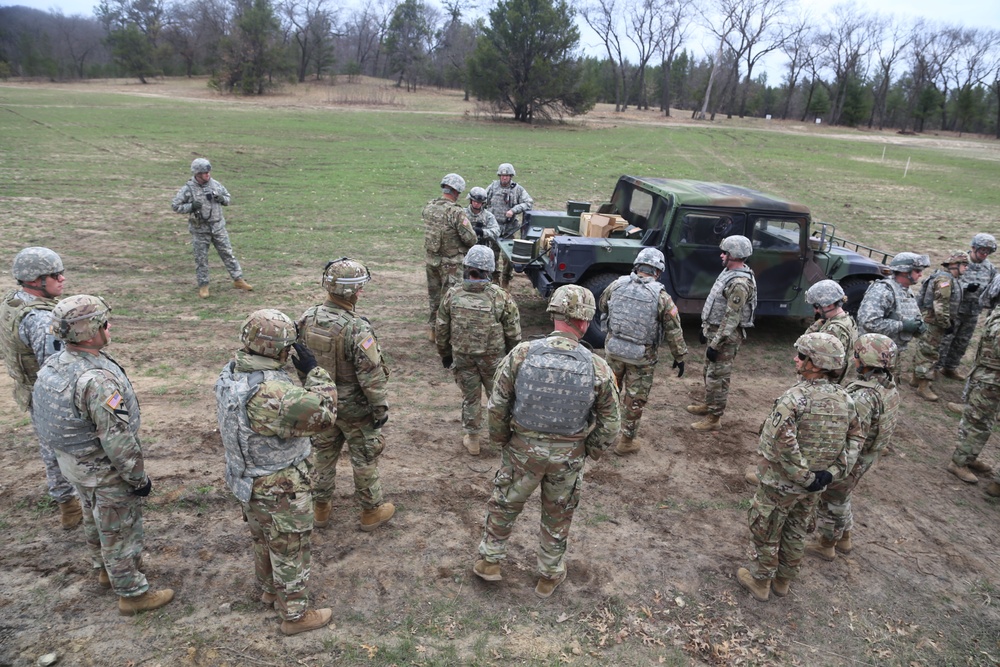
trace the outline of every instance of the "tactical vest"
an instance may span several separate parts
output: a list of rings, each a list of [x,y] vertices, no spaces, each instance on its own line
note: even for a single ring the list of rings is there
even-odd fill
[[[307,346],[315,355],[320,366],[329,372],[338,386],[344,384],[357,385],[358,381],[354,365],[347,357],[344,329],[353,322],[356,315],[343,309],[325,305],[312,309],[305,321],[305,338]]]
[[[820,332],[832,334],[844,345],[845,353],[845,360],[837,380],[838,382],[842,381],[848,370],[851,366],[851,361],[853,358],[853,346],[858,336],[858,331],[856,323],[853,317],[849,314],[845,312],[841,315],[827,320],[819,330]]]
[[[958,316],[959,307],[962,301],[963,291],[959,281],[948,271],[939,269],[924,281],[917,301],[918,307],[922,313],[932,311],[935,296],[933,286],[939,277],[947,277],[951,279],[952,285],[949,304],[949,317],[954,323]]]
[[[846,436],[851,420],[851,400],[844,390],[838,386],[829,382],[806,386],[803,396],[806,400],[806,404],[801,411],[802,417],[797,426],[797,442],[803,457],[813,471],[826,469],[835,463],[846,445]]]
[[[866,441],[863,446],[862,455],[871,452],[882,451],[889,445],[897,423],[900,400],[898,392],[889,393],[888,388],[876,380],[858,381],[852,382],[847,389],[848,393],[852,395],[866,388],[872,389],[872,394],[877,404],[876,408],[879,414],[878,429],[874,441],[870,443]]]
[[[233,494],[242,502],[249,502],[252,492],[253,479],[269,475],[298,464],[311,454],[310,437],[285,437],[260,435],[252,430],[246,408],[247,402],[257,391],[261,383],[269,381],[290,382],[288,374],[281,370],[270,370],[245,373],[235,371],[235,361],[230,361],[224,368],[216,385],[217,414],[219,427],[224,446],[226,462],[225,479]]]
[[[865,299],[870,291],[880,289],[888,290],[892,299],[892,307],[889,313],[885,315],[885,319],[890,319],[902,322],[906,320],[921,318],[920,311],[917,301],[910,292],[891,278],[885,278],[871,283],[866,291]],[[906,333],[901,330],[896,335],[899,342],[906,343],[915,336],[911,333]],[[859,324],[859,336],[868,333]]]
[[[976,366],[982,366],[995,370],[1000,370],[1000,309],[995,309],[987,320],[977,349],[975,362]]]
[[[498,354],[504,352],[504,339],[503,330],[494,313],[494,302],[487,285],[485,290],[477,292],[461,289],[454,293],[451,302],[451,345],[455,353],[473,356],[480,356],[488,354]]]
[[[543,338],[530,343],[528,353],[519,368],[515,382],[515,401],[513,416],[517,423],[526,430],[565,436],[578,434],[587,427],[595,397],[594,386],[594,369],[591,351],[581,344],[571,351],[550,346]]]
[[[187,183],[192,196],[192,201],[199,201],[202,205],[201,210],[189,212],[189,222],[195,225],[211,225],[222,220],[223,216],[221,203],[213,197],[212,201],[207,200],[206,193],[212,192],[212,184],[216,182],[212,178],[204,185],[199,184],[193,177]]]
[[[753,327],[754,315],[757,303],[757,288],[754,274],[747,266],[737,269],[725,269],[720,275],[714,284],[703,307],[702,314],[702,321],[707,323],[711,326],[720,326],[726,313],[727,301],[723,293],[729,283],[737,279],[744,279],[748,281],[750,288],[750,293],[740,313],[740,326],[744,328]]]
[[[643,281],[633,274],[619,278],[608,302],[608,325],[609,335],[605,345],[607,352],[620,359],[638,361],[642,359],[645,354],[647,346],[657,344],[661,337],[659,318],[659,304],[660,292],[664,289],[663,284],[655,280]]]
[[[958,279],[963,288],[963,299],[967,308],[971,306],[973,311],[980,311],[979,304],[980,296],[998,273],[988,258],[982,262],[969,262],[966,272]],[[971,293],[966,292],[965,288],[972,284],[977,284],[980,286],[979,291]]]
[[[444,259],[458,260],[460,262],[465,253],[466,246],[459,236],[457,230],[449,228],[449,223],[454,216],[460,216],[459,223],[466,218],[464,209],[456,203],[444,198],[439,198],[431,202],[425,207],[423,212],[425,235],[424,240],[426,253]]]
[[[32,309],[52,311],[57,303],[54,299],[37,298],[28,301],[16,295],[24,291],[15,289],[5,295],[0,306],[0,350],[9,375],[15,381],[14,392],[15,401],[22,410],[29,410],[31,406],[31,391],[39,370],[39,366],[33,350],[20,339],[19,332],[20,324]]]
[[[140,414],[138,401],[131,384],[124,371],[116,362],[105,354],[75,354],[64,350],[48,359],[39,372],[34,386],[32,418],[36,433],[41,443],[79,459],[100,450],[101,446],[94,423],[80,414],[74,401],[77,386],[84,375],[97,369],[103,369],[114,375],[121,389],[129,416],[128,429],[134,436],[140,428]]]

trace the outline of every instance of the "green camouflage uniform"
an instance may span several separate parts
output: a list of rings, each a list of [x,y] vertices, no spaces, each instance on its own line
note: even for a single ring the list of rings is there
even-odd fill
[[[463,208],[458,204],[444,197],[439,197],[429,202],[422,211],[424,230],[425,264],[430,311],[429,322],[432,328],[435,324],[436,314],[443,294],[461,281],[462,271],[462,262],[466,251],[477,243],[478,238]]]
[[[658,355],[660,340],[665,339],[675,361],[683,362],[688,351],[684,338],[677,308],[665,289],[659,291],[656,324],[659,335],[656,342],[646,346],[641,361],[623,360],[606,351],[606,356],[620,390],[622,421],[621,433],[624,438],[635,438],[640,420],[652,386]],[[637,273],[617,279],[603,292],[598,305],[598,312],[607,314],[612,296],[616,290],[625,285],[625,281],[636,279]]]
[[[774,407],[762,427],[759,443],[759,452],[762,458],[757,471],[760,482],[748,514],[748,520],[755,556],[748,569],[756,580],[768,580],[777,577],[791,581],[796,577],[805,548],[804,541],[819,493],[805,490],[815,479],[814,471],[828,470],[835,481],[842,480],[855,465],[864,437],[854,401],[842,387],[823,378],[798,382],[775,401]]]
[[[192,239],[193,252],[196,265],[196,279],[199,287],[209,285],[208,247],[214,245],[227,270],[234,281],[243,277],[242,269],[234,254],[227,230],[222,208],[230,204],[231,196],[223,185],[214,179],[210,179],[205,185],[200,185],[193,176],[177,193],[172,201],[172,209],[177,213],[188,215],[188,224]],[[199,211],[192,211],[193,201],[199,201],[203,204]],[[212,202],[207,199],[208,193],[212,193]]]
[[[250,499],[241,503],[253,540],[256,578],[264,592],[277,595],[275,608],[283,620],[296,621],[308,610],[309,602],[306,586],[310,572],[313,510],[308,461],[304,460],[277,471],[253,478]],[[245,404],[246,415],[253,432],[272,440],[278,445],[286,439],[313,435],[330,429],[336,421],[337,388],[328,373],[319,366],[310,372],[303,388],[293,384],[279,360],[237,350],[229,373],[236,379],[255,372],[273,372],[272,377],[261,382]]]
[[[951,460],[957,465],[964,467],[976,460],[989,439],[997,420],[997,414],[1000,409],[1000,309],[995,309],[986,321],[976,354],[974,366],[967,381],[965,393],[965,405],[958,431],[958,443]],[[996,479],[1000,483],[1000,473]]]
[[[933,372],[939,361],[941,344],[947,332],[958,320],[958,307],[962,300],[962,288],[960,282],[949,270],[937,270],[928,278],[922,292],[926,300],[919,304],[924,312],[923,317],[929,329],[918,339],[914,363],[914,372],[918,379],[933,380]]]
[[[854,318],[846,311],[828,319],[820,319],[811,324],[804,333],[828,333],[835,336],[843,345],[845,350],[853,350],[854,344],[858,337],[858,330]],[[851,364],[851,354],[846,354],[844,366],[840,373],[838,382],[842,382]]]
[[[838,542],[846,531],[852,531],[854,525],[851,501],[851,495],[861,478],[877,461],[880,455],[890,443],[895,429],[900,401],[897,387],[889,374],[872,372],[868,377],[854,380],[846,387],[846,391],[854,400],[864,438],[857,461],[846,478],[830,483],[820,496],[817,507],[817,527],[828,542]]]
[[[488,403],[488,426],[491,445],[501,450],[501,464],[494,481],[494,491],[488,503],[483,536],[478,551],[487,562],[496,563],[506,558],[507,544],[513,524],[536,487],[541,486],[541,523],[538,571],[543,578],[556,579],[565,572],[564,557],[573,513],[578,504],[583,483],[582,469],[587,455],[597,459],[617,437],[620,429],[620,413],[618,393],[610,367],[599,357],[590,354],[593,366],[593,398],[589,420],[592,426],[570,436],[526,430],[514,421],[515,382],[532,342],[523,342],[502,360],[495,378],[493,390]],[[544,345],[563,350],[575,350],[580,344],[576,338],[561,332],[555,332],[542,339]]]
[[[389,370],[383,359],[377,339],[369,321],[355,313],[352,302],[331,295],[324,304],[309,308],[298,321],[300,337],[314,353],[320,366],[329,372],[336,383],[338,391],[337,420],[332,428],[312,438],[314,454],[314,499],[318,502],[331,502],[335,488],[336,465],[346,441],[349,450],[356,496],[364,510],[377,509],[383,502],[383,490],[376,461],[384,449],[384,436],[374,422],[387,416],[389,408],[387,387]]]
[[[996,269],[988,259],[978,263],[974,253],[970,253],[970,262],[966,271],[959,279],[963,292],[963,298],[959,307],[957,320],[953,334],[944,336],[939,349],[939,366],[947,370],[954,370],[958,368],[975,332],[982,306],[980,302],[980,297],[998,274]],[[974,284],[979,285],[978,291],[968,292],[965,288]]]
[[[756,283],[749,268],[739,270],[747,276],[730,277],[732,270],[726,268],[715,281],[728,281],[721,295],[725,302],[725,311],[719,323],[708,322],[703,314],[702,331],[708,341],[707,345],[717,351],[716,361],[705,360],[703,377],[705,384],[705,403],[708,407],[708,413],[720,417],[724,414],[727,405],[734,360],[745,337],[744,311],[748,304],[756,304]],[[706,311],[709,305],[706,301]]]
[[[461,286],[452,287],[443,299],[437,313],[436,328],[436,343],[441,357],[452,356],[455,381],[463,393],[462,412],[462,424],[465,433],[474,434],[480,432],[482,415],[481,397],[484,386],[488,395],[492,393],[494,375],[501,361],[521,340],[519,310],[513,299],[505,291],[485,280],[464,280]]]

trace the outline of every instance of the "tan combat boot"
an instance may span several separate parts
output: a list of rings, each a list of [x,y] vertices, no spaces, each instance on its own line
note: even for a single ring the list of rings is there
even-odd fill
[[[480,454],[480,437],[478,433],[466,433],[463,437],[463,445],[464,447],[470,455],[477,456]]]
[[[500,563],[492,563],[484,559],[480,559],[475,564],[473,570],[474,574],[485,581],[501,581],[502,579]]]
[[[825,561],[834,561],[836,558],[836,546],[837,542],[819,535],[818,541],[810,543],[805,545],[805,552],[809,554],[814,555]]]
[[[976,472],[987,474],[993,473],[993,468],[988,464],[977,459],[975,459],[970,462],[967,465],[968,468]]]
[[[567,571],[565,571],[558,577],[550,579],[551,578],[540,577],[536,585],[535,592],[536,596],[543,599],[548,598],[552,595],[554,591],[567,577]]]
[[[295,620],[284,620],[281,624],[280,628],[282,633],[287,636],[293,635],[310,631],[324,627],[332,620],[332,609],[328,608],[308,610],[299,618]]]
[[[960,414],[964,413],[964,405],[960,403],[950,402],[946,402],[945,407],[950,411],[955,412]]]
[[[63,530],[70,530],[79,525],[82,521],[82,510],[80,502],[77,497],[72,497],[71,499],[59,504],[61,525]]]
[[[947,468],[948,471],[963,481],[970,484],[974,484],[978,483],[978,478],[971,469],[965,466],[959,466],[952,461]]]
[[[622,437],[614,449],[614,454],[621,456],[637,452],[641,450],[641,444],[636,441],[634,437]]]
[[[919,382],[915,372],[913,372],[909,375],[908,382],[909,386],[915,388],[918,386]]]
[[[777,577],[772,581],[771,592],[778,597],[783,597],[787,595],[789,591],[791,580]]]
[[[985,493],[992,497],[1000,497],[1000,483],[993,481],[985,488]]]
[[[264,591],[260,598],[261,602],[268,606],[273,606],[277,599],[277,593],[271,593]]]
[[[750,592],[753,597],[759,601],[764,602],[768,601],[771,587],[771,579],[761,581],[754,578],[747,568],[739,568],[737,572],[737,579],[741,586]]]
[[[434,325],[430,325],[428,333],[428,339],[432,344],[436,344],[436,333]]]
[[[841,538],[838,541],[836,545],[836,550],[844,554],[850,554],[853,549],[853,546],[851,536],[851,531],[844,531]]]
[[[955,380],[962,381],[966,380],[966,377],[959,373],[957,369],[945,369],[940,373],[943,377]]]
[[[120,614],[125,616],[134,615],[140,612],[154,610],[162,607],[171,602],[174,597],[174,592],[171,588],[154,592],[148,590],[139,596],[127,597],[119,597],[118,605]]]
[[[934,393],[929,380],[921,379],[918,384],[916,394],[925,400],[931,402],[935,402],[939,400],[939,396]]]
[[[708,406],[703,403],[694,403],[686,406],[686,410],[690,413],[699,416],[708,414]]]
[[[99,586],[106,589],[110,589],[112,586],[109,575],[105,567],[102,566],[99,570],[98,583]],[[136,569],[141,571],[143,564],[143,557],[141,554],[136,561]]]
[[[753,486],[757,486],[759,483],[759,479],[756,470],[756,466],[750,466],[746,467],[744,474],[744,478],[745,482]]]
[[[199,287],[198,292],[200,298],[204,299],[210,296],[209,285],[204,285]]]
[[[314,501],[314,526],[322,528],[328,525],[332,509],[332,501]]]
[[[362,511],[360,522],[362,531],[367,532],[373,531],[381,525],[389,521],[394,514],[395,510],[393,503],[384,503],[378,507],[370,510],[366,509]]]
[[[234,280],[233,285],[234,288],[245,291],[253,291],[254,287],[249,284],[242,278]]]
[[[721,427],[720,423],[721,417],[715,415],[707,414],[703,420],[690,424],[691,428],[697,431],[705,432],[714,431],[718,431]]]

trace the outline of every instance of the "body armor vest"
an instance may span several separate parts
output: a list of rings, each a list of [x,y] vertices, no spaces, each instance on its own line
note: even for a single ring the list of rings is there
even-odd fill
[[[883,289],[888,291],[892,299],[893,303],[891,310],[883,317],[901,322],[907,320],[921,318],[920,310],[916,299],[909,290],[904,288],[891,278],[885,278],[871,283],[865,296],[872,290]],[[899,342],[905,343],[912,339],[914,335],[900,330],[896,335]],[[861,325],[859,325],[859,336],[867,333]]]
[[[355,315],[347,311],[327,305],[315,308],[305,322],[306,329],[305,338],[308,348],[312,350],[321,366],[329,372],[338,386],[342,384],[357,385],[358,381],[354,365],[347,357],[345,350],[346,344],[344,330],[353,320]]]
[[[33,309],[52,311],[57,302],[51,299],[36,298],[29,301],[17,295],[23,290],[15,289],[4,296],[0,309],[0,350],[9,375],[15,382],[14,393],[15,401],[22,410],[29,410],[31,406],[31,391],[39,370],[39,366],[33,350],[20,339],[19,328],[25,316]]]
[[[620,359],[638,361],[642,359],[648,346],[657,344],[661,337],[659,318],[659,303],[660,293],[664,288],[662,284],[656,280],[642,281],[634,274],[617,279],[619,286],[614,290],[608,303],[608,326],[609,336],[605,346],[607,351]]]
[[[997,274],[997,271],[988,258],[981,262],[970,262],[965,273],[958,279],[963,288],[964,307],[974,312],[981,310],[979,303],[979,297]],[[980,286],[979,291],[971,293],[966,292],[965,288],[975,283]]]
[[[463,289],[455,293],[451,302],[451,342],[454,353],[474,356],[503,353],[504,349],[504,337],[502,327],[495,317],[493,300],[488,293],[489,289],[488,285],[484,291],[470,291]]]
[[[587,427],[595,396],[594,387],[594,371],[591,351],[580,344],[574,350],[566,350],[550,346],[544,339],[530,343],[528,353],[518,371],[515,381],[515,401],[513,416],[517,423],[526,430],[566,436],[578,434]]]
[[[921,287],[919,298],[917,300],[920,311],[925,312],[933,311],[934,291],[933,286],[940,277],[947,277],[952,279],[952,286],[949,304],[949,317],[953,324],[957,320],[959,308],[963,295],[963,290],[959,281],[948,271],[939,269],[926,279]]]
[[[253,480],[298,464],[311,454],[310,437],[293,437],[287,438],[260,435],[252,430],[246,408],[247,402],[256,392],[260,384],[267,381],[289,382],[291,378],[282,370],[257,371],[246,373],[235,372],[235,362],[231,361],[224,368],[216,385],[217,412],[220,431],[224,445],[226,462],[225,479],[230,489],[241,502],[249,502],[252,492]]]
[[[747,266],[739,269],[725,269],[715,282],[702,310],[702,320],[712,326],[720,326],[724,318],[727,306],[727,300],[723,293],[729,283],[737,279],[746,279],[750,286],[750,293],[740,313],[740,326],[744,328],[752,328],[757,302],[757,288],[754,274]]]
[[[1000,309],[995,309],[992,314],[987,320],[977,349],[975,362],[976,366],[982,366],[995,370],[1000,370]]]
[[[804,395],[808,403],[801,411],[803,416],[797,425],[797,442],[803,457],[809,464],[811,470],[823,470],[834,464],[846,445],[846,435],[851,419],[848,396],[837,384],[823,383],[807,387]]]
[[[871,452],[882,451],[889,445],[896,426],[900,401],[898,391],[888,395],[888,388],[875,379],[867,381],[856,381],[851,384],[849,394],[853,394],[863,388],[870,388],[875,401],[879,415],[878,430],[874,441],[869,444],[866,440],[859,458]]]

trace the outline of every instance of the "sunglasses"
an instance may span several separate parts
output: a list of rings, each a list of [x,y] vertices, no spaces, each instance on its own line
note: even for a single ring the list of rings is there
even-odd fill
[[[60,278],[64,276],[64,272],[57,272],[48,274],[46,276],[54,280],[58,280]]]
[[[806,361],[809,357],[807,355],[800,352],[798,352],[797,355],[798,360],[802,361]]]

